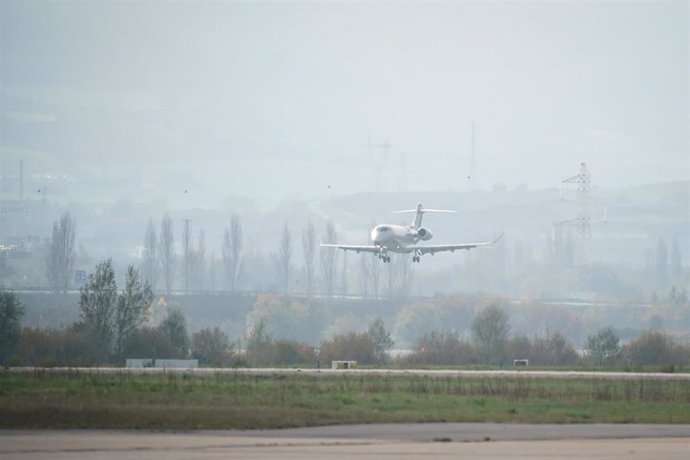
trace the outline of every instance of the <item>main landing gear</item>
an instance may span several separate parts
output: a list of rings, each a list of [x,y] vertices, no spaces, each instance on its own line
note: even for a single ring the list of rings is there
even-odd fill
[[[413,263],[419,263],[421,259],[421,256],[417,255],[413,255]]]

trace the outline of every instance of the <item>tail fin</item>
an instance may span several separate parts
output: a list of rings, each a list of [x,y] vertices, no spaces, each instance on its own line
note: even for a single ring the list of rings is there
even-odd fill
[[[415,216],[413,221],[412,226],[415,230],[417,230],[421,227],[423,215],[425,211],[422,204],[420,202],[417,206]]]
[[[425,209],[420,202],[415,209],[398,211],[394,211],[393,213],[415,213],[415,216],[411,226],[413,229],[417,230],[421,227],[423,214],[426,212],[452,213],[457,212],[453,210],[431,209]]]

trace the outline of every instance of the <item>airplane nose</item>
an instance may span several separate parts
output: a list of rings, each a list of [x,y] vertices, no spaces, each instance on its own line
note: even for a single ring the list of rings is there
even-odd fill
[[[378,233],[376,230],[372,230],[370,236],[372,242],[377,243],[378,243]]]

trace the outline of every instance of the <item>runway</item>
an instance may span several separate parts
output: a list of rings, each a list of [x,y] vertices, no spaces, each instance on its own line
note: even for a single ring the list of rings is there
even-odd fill
[[[261,431],[203,431],[187,433],[79,430],[59,431],[24,431],[14,430],[0,431],[0,458],[32,460],[53,459],[148,459],[152,460],[201,459],[313,459],[337,456],[343,459],[403,458],[408,459],[443,458],[484,459],[580,459],[584,458],[680,460],[690,458],[690,425],[614,425],[606,424],[582,425],[459,424],[407,424],[353,425]]]
[[[72,372],[90,374],[117,374],[121,373],[138,374],[179,373],[192,373],[196,375],[230,374],[245,375],[303,375],[322,376],[345,375],[408,376],[418,376],[448,378],[538,378],[563,379],[606,380],[654,380],[669,381],[673,380],[690,381],[690,373],[617,372],[571,371],[519,370],[468,370],[386,369],[352,369],[348,370],[289,368],[198,368],[193,369],[183,368],[134,368],[112,367],[51,367],[47,368],[27,367],[12,367],[5,371],[13,373],[33,373],[37,372],[54,373]]]

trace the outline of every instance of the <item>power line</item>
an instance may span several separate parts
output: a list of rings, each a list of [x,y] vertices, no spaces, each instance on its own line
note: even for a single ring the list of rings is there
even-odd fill
[[[577,196],[578,214],[576,218],[555,223],[554,226],[559,226],[568,225],[576,228],[578,238],[581,242],[579,249],[578,258],[580,263],[585,261],[587,254],[587,243],[591,238],[591,209],[590,211],[591,199],[590,195],[591,189],[591,175],[586,165],[586,163],[582,162],[578,174],[563,180],[562,183],[572,183],[577,184]]]

